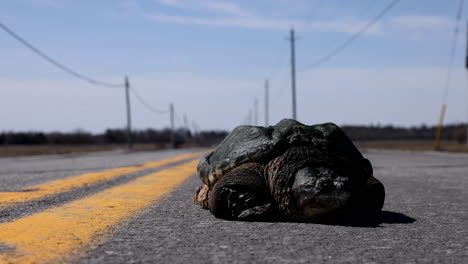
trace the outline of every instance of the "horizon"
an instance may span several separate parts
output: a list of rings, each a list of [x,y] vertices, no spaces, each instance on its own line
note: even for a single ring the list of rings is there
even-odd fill
[[[92,131],[79,128],[72,129],[67,131],[55,130],[0,130],[0,134],[5,133],[65,133],[65,134],[70,133],[80,132],[89,133],[95,135],[100,134],[104,134],[108,130],[126,130],[125,126],[121,127],[112,127],[106,128],[101,131]],[[437,128],[437,124],[427,124],[413,125],[403,126],[392,124],[384,124],[377,123],[373,124],[343,124],[338,127],[356,127],[375,128],[379,128],[392,127],[398,129],[416,129],[425,127],[429,129],[433,129]],[[165,127],[155,128],[154,127],[140,128],[132,129],[132,132],[139,131],[152,130],[171,130],[170,125]],[[208,132],[212,131],[219,132],[226,132],[230,133],[233,129],[229,130],[223,129],[202,129],[198,132]],[[468,123],[444,123],[443,127],[447,127],[460,126],[464,127],[468,125]],[[183,125],[179,126],[175,126],[176,131],[177,130],[186,128]],[[190,132],[194,134],[194,129],[189,127]],[[315,124],[309,124],[312,125],[317,125]],[[275,124],[269,126],[277,125]]]

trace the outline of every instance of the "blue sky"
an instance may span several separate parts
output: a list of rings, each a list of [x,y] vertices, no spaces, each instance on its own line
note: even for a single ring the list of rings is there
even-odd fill
[[[79,72],[96,79],[109,82],[122,82],[125,75],[129,75],[131,83],[148,102],[160,109],[167,109],[170,102],[175,104],[179,126],[184,115],[196,122],[201,129],[231,129],[244,121],[257,96],[259,101],[259,124],[263,125],[263,82],[269,77],[271,85],[270,122],[274,123],[285,117],[291,117],[288,29],[294,25],[298,37],[296,49],[297,68],[298,120],[308,124],[332,121],[338,124],[391,124],[405,126],[436,123],[442,102],[449,52],[458,0],[435,1],[402,0],[367,32],[335,57],[318,67],[310,69],[305,67],[329,52],[361,28],[388,4],[390,0],[258,0],[254,1],[202,0],[78,0],[0,0],[0,20],[26,39],[57,60]],[[125,125],[124,90],[94,86],[70,76],[39,58],[0,30],[0,86],[3,94],[0,98],[0,131],[15,130],[71,131],[78,128],[96,132]],[[468,86],[464,68],[466,15],[463,14],[450,88],[448,93],[446,123],[467,122]],[[135,128],[167,127],[169,116],[153,114],[132,98],[133,119]]]

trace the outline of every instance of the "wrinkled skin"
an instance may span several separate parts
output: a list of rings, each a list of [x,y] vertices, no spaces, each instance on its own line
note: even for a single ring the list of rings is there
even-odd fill
[[[204,185],[197,190],[194,202],[211,211],[215,217],[234,220],[259,221],[275,220],[309,222],[339,222],[357,218],[370,219],[376,217],[383,207],[385,192],[383,185],[374,177],[370,162],[362,156],[345,134],[335,125],[330,123],[312,126],[307,126],[290,119],[286,119],[274,126],[265,128],[248,126],[238,127],[222,142],[218,148],[200,161],[198,170]]]

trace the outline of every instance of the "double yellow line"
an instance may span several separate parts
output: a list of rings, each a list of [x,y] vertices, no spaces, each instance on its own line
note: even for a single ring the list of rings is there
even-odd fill
[[[106,236],[96,234],[110,233],[117,228],[123,225],[133,216],[137,215],[143,209],[173,190],[186,179],[195,173],[198,160],[192,161],[144,176],[131,181],[125,184],[108,189],[87,197],[11,222],[0,224],[0,263],[42,263],[74,261],[90,246],[102,243]],[[2,206],[9,206],[21,202],[28,201],[91,184],[110,179],[122,174],[164,165],[200,156],[202,153],[194,153],[173,158],[144,164],[140,166],[123,168],[97,173],[91,173],[32,187],[38,190],[21,194],[18,199],[9,195],[1,194]],[[32,194],[37,191],[41,194]]]
[[[55,180],[44,184],[31,186],[24,188],[19,192],[0,192],[0,209],[2,209],[14,206],[18,204],[44,198],[87,186],[91,186],[98,183],[116,178],[125,174],[141,171],[147,169],[164,166],[177,162],[196,157],[204,153],[202,152],[198,152],[177,156],[177,157],[150,162],[137,166],[123,167],[105,171],[88,173],[64,179]]]

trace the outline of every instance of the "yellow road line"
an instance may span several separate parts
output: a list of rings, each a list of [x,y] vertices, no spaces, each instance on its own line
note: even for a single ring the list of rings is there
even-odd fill
[[[42,184],[23,188],[23,192],[0,192],[0,209],[11,207],[19,203],[35,200],[86,186],[88,186],[120,176],[125,174],[139,171],[151,168],[168,165],[169,164],[198,156],[205,152],[198,152],[196,153],[185,154],[172,158],[149,162],[138,166],[123,167],[99,172],[92,172],[68,178],[56,180]]]
[[[97,235],[114,231],[116,227],[120,227],[152,203],[160,199],[164,195],[170,192],[185,180],[196,172],[197,161],[192,161],[181,165],[141,177],[126,184],[112,188],[82,199],[23,218],[8,223],[0,224],[0,245],[5,249],[12,249],[11,251],[0,253],[0,263],[37,263],[66,262],[77,260],[81,254],[92,245],[96,245],[103,242],[107,235]]]

